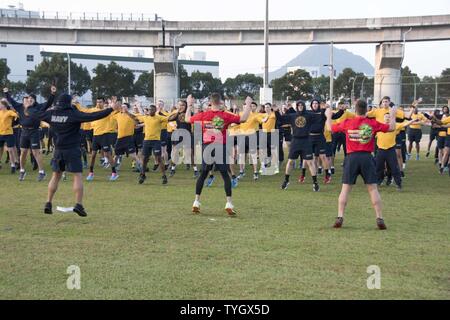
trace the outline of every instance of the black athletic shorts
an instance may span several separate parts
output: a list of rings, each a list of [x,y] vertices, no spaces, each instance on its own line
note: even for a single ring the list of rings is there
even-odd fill
[[[94,152],[101,150],[106,152],[110,152],[111,150],[111,143],[110,145],[111,135],[107,133],[102,135],[93,136],[92,148]]]
[[[445,139],[445,146],[446,148],[450,148],[450,135],[447,135]]]
[[[114,146],[116,144],[118,133],[116,132],[112,132],[114,133],[107,133],[108,136],[108,140],[109,146]]]
[[[70,149],[54,149],[53,157],[51,161],[51,165],[53,172],[63,172],[65,171],[75,173],[82,173],[81,148],[72,148]]]
[[[143,132],[135,132],[133,136],[133,139],[136,150],[139,150],[143,148],[144,134]]]
[[[396,135],[396,149],[401,149],[404,144],[406,141],[406,132],[407,131],[403,130],[399,132],[400,133]]]
[[[92,142],[93,140],[93,129],[89,130],[84,130],[86,137],[87,141],[88,141]]]
[[[153,152],[155,156],[160,156],[161,154],[161,141],[159,140],[144,140],[143,145],[143,156],[146,157],[147,157],[151,156],[152,152]]]
[[[309,137],[305,137],[299,138],[294,136],[291,142],[290,147],[288,158],[292,160],[296,160],[300,155],[303,160],[312,160],[313,158],[312,146]]]
[[[313,152],[313,154],[317,157],[322,154],[326,154],[326,140],[323,134],[320,134],[316,135],[310,135],[310,139]]]
[[[23,128],[21,133],[20,142],[20,148],[26,149],[30,149],[30,148],[34,150],[40,149],[40,138],[39,129],[29,129]]]
[[[434,128],[433,128],[430,130],[429,141],[432,141],[436,139],[437,141],[439,130],[440,129]]]
[[[446,137],[444,136],[438,136],[437,139],[437,145],[438,149],[444,149],[445,147],[445,143]]]
[[[288,142],[292,141],[292,132],[290,127],[282,127],[283,137],[284,135],[284,140]]]
[[[325,149],[325,153],[326,157],[332,157],[333,155],[333,143],[331,142],[326,142]]]
[[[167,130],[162,128],[160,138],[162,148],[163,147],[167,146],[168,136],[169,136]]]
[[[365,184],[377,184],[376,165],[375,160],[371,153],[367,152],[353,152],[346,155],[344,160],[344,164],[342,182],[344,184],[355,185],[358,175],[361,175],[363,179]]]
[[[117,139],[115,146],[115,154],[118,155],[124,155],[124,154],[128,155],[136,152],[133,136],[126,136],[128,137],[124,137]]]
[[[3,148],[5,143],[6,143],[7,148],[11,148],[15,147],[16,143],[16,142],[14,134],[9,134],[11,135],[0,135],[0,148]]]
[[[408,139],[411,143],[412,142],[420,143],[422,136],[422,130],[420,129],[415,129],[409,128],[408,133]]]

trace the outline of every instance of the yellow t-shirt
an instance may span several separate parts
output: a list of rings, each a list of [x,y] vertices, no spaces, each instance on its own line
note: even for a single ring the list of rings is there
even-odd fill
[[[118,127],[118,134],[117,138],[119,139],[124,137],[133,136],[134,134],[135,126],[135,122],[129,115],[125,113],[120,112],[113,115],[113,117],[117,123]]]
[[[162,130],[167,130],[168,124],[168,118],[170,115],[170,113],[161,110],[158,114],[164,117],[165,117],[165,121],[164,119]]]
[[[171,121],[167,123],[167,132],[171,133],[175,131],[177,129],[177,125],[176,121]],[[170,116],[177,113],[177,111],[175,110],[168,115]]]
[[[17,113],[11,110],[1,110],[0,113],[0,135],[11,135],[13,134],[13,130],[12,125],[13,120],[17,119],[18,117]]]
[[[102,119],[101,119],[91,122],[91,126],[93,130],[93,135],[95,136],[99,136],[104,134],[111,133],[115,132],[116,131],[112,131],[112,123],[113,123],[111,119],[117,112],[113,112],[108,116]],[[93,108],[83,111],[88,113],[97,112],[105,109],[96,108]],[[116,123],[115,120],[114,123]]]
[[[450,124],[450,116],[447,117],[442,119],[442,123],[445,124],[443,125]],[[448,128],[447,131],[447,135],[450,135],[450,128]]]
[[[377,135],[377,145],[379,149],[383,149],[386,150],[391,148],[395,146],[396,144],[396,136],[405,126],[406,128],[408,121],[401,123],[396,123],[396,127],[395,131],[383,133],[385,132],[378,132]]]
[[[81,129],[87,131],[92,130],[91,123],[92,122],[85,122],[81,124]]]
[[[324,132],[325,139],[327,143],[331,143],[332,141],[332,135],[331,131],[327,129],[327,125],[326,127],[325,125]]]
[[[347,110],[345,110],[343,114],[340,118],[333,120],[332,121],[333,124],[337,124],[344,121],[344,120],[349,119],[355,118],[356,115],[352,112]],[[335,113],[338,111],[334,112]]]
[[[418,114],[412,114],[411,116],[411,120],[414,120],[419,119],[419,121],[425,121],[427,120],[425,116],[421,113],[416,113]],[[415,124],[411,124],[410,127],[412,129],[421,129],[422,124],[420,123],[413,123]]]
[[[251,112],[246,122],[240,124],[240,134],[247,135],[249,135],[259,131],[259,126],[262,122],[263,117],[264,118],[265,114],[263,114],[255,112]],[[242,116],[243,112],[240,112],[239,115]]]
[[[367,113],[367,117],[371,118],[375,118],[378,122],[384,123],[385,122],[384,118],[385,114],[389,114],[390,110],[389,106],[388,108],[381,107],[379,108],[375,108],[371,110],[371,111]],[[396,114],[396,118],[400,118],[404,119],[404,111],[400,110],[397,110]]]
[[[263,113],[264,117],[262,117],[262,126],[263,132],[270,132],[275,129],[276,123],[276,116],[274,112],[273,111],[270,115],[264,114]]]
[[[153,115],[155,116],[145,115],[139,115],[135,117],[137,117],[139,121],[144,123],[144,140],[160,140],[161,132],[161,131],[164,127],[164,124],[167,123],[167,117],[161,116],[157,114]]]

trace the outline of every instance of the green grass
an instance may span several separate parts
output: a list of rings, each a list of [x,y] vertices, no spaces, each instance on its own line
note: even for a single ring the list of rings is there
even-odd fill
[[[351,195],[343,230],[331,229],[336,214],[341,172],[339,165],[331,186],[321,185],[321,193],[313,193],[309,176],[305,185],[296,184],[297,170],[287,191],[280,190],[282,175],[263,177],[257,184],[251,180],[250,170],[234,192],[234,201],[240,217],[228,219],[224,212],[224,194],[220,176],[212,187],[204,189],[201,215],[193,216],[190,212],[194,191],[192,173],[181,168],[167,186],[162,186],[159,173],[150,173],[145,185],[138,185],[127,160],[118,182],[107,182],[108,170],[97,169],[95,182],[85,184],[85,203],[89,216],[84,219],[72,214],[43,215],[42,210],[46,195],[46,183],[37,183],[36,172],[29,171],[26,181],[21,183],[4,168],[0,172],[0,299],[450,299],[449,205],[450,177],[438,175],[431,159],[424,158],[420,161],[409,161],[403,192],[396,192],[395,187],[382,187],[381,192],[388,231],[376,230],[374,214],[365,189],[360,180]],[[73,198],[70,181],[62,182],[53,205],[72,206]],[[367,290],[368,265],[378,265],[381,269],[381,290]],[[78,265],[81,270],[81,290],[67,290],[68,265]]]

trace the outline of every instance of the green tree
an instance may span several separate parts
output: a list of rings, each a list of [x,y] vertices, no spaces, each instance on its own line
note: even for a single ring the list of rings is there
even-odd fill
[[[293,72],[289,72],[280,78],[275,79],[271,81],[271,85],[273,89],[273,94],[274,98],[280,100],[284,100],[288,97],[293,100],[304,99],[308,99],[312,97],[311,93],[313,92],[312,79],[309,73],[303,69],[299,69]]]
[[[229,78],[224,82],[223,87],[224,93],[227,97],[232,98],[244,98],[248,96],[254,97],[258,96],[260,87],[263,85],[263,78],[249,73],[239,74],[234,78]]]
[[[106,97],[111,96],[128,97],[133,96],[135,92],[134,87],[134,74],[130,69],[123,67],[112,61],[109,65],[99,64],[92,70],[95,74],[92,80],[91,89],[93,97],[97,97],[102,96]]]
[[[145,72],[140,75],[138,79],[134,85],[135,90],[135,94],[139,96],[153,97],[154,95],[154,72],[153,70],[149,73],[150,72]]]
[[[10,68],[6,65],[8,64],[3,60],[0,60],[0,83],[1,87],[5,87],[6,86],[8,82],[8,78],[7,78],[10,72]]]
[[[23,97],[26,93],[26,84],[23,82],[17,81],[19,82],[10,82],[8,85],[8,87],[10,91],[14,96],[15,97]]]
[[[43,96],[48,96],[50,93],[50,85],[52,84],[57,87],[58,92],[68,92],[68,62],[66,54],[56,53],[51,56],[50,59],[46,58],[41,62],[29,76],[26,82],[26,88],[28,92],[35,92]],[[91,80],[87,68],[70,61],[71,75],[71,93],[80,96],[84,95],[89,89]]]
[[[414,100],[415,93],[417,99],[417,88],[420,83],[420,79],[417,74],[412,72],[408,66],[405,66],[405,67],[401,69],[401,80],[402,86],[401,84],[402,95],[401,100],[403,100],[399,103],[408,105],[412,103]],[[416,93],[415,90],[415,85],[416,87]]]
[[[340,97],[338,96],[351,97],[352,95],[352,89],[353,91],[353,95],[354,99],[359,98],[361,90],[361,85],[362,81],[365,76],[363,73],[356,73],[353,69],[349,68],[345,68],[337,77],[334,83],[334,88],[335,96]]]
[[[443,104],[447,104],[449,99],[450,99],[450,68],[447,68],[442,71],[440,76],[438,80],[439,84],[438,89],[438,99],[439,97],[438,103]]]
[[[179,64],[178,69],[179,78],[180,92],[180,97],[182,98],[186,98],[191,92],[190,78],[186,70],[183,66],[184,65]]]
[[[191,92],[194,98],[200,99],[209,96],[211,93],[216,92],[223,94],[222,85],[222,81],[218,78],[214,78],[210,72],[203,73],[198,71],[196,71],[191,74],[190,78],[190,82]]]
[[[330,77],[328,76],[323,76],[322,74],[322,76],[315,78],[312,79],[312,86],[314,94],[314,96],[319,97],[324,100],[329,96],[330,86]]]
[[[435,84],[438,79],[428,76],[424,76],[426,77],[423,77],[417,90],[418,92],[417,97],[422,97],[423,101],[422,103],[425,104],[434,104],[435,100]]]

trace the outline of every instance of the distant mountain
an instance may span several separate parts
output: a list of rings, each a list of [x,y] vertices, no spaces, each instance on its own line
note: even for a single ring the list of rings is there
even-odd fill
[[[269,81],[282,76],[287,72],[287,67],[315,67],[320,68],[320,74],[329,76],[329,68],[322,65],[329,64],[330,45],[316,45],[308,48],[296,57],[290,61],[284,66],[274,71],[269,73]],[[342,72],[343,69],[349,67],[357,72],[361,72],[367,75],[374,75],[374,67],[364,58],[362,56],[356,55],[344,49],[341,49],[334,47],[334,65],[337,75]]]

